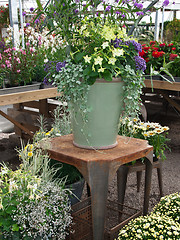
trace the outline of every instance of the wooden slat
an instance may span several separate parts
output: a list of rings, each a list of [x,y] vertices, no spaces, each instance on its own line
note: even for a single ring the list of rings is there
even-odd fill
[[[180,91],[180,82],[174,82],[170,83],[166,81],[156,80],[152,80],[153,83],[153,88],[158,89],[167,90]],[[147,79],[144,81],[146,88],[152,88],[151,81],[151,80]]]
[[[57,97],[57,96],[61,95],[57,92],[57,88],[47,88],[49,89],[44,89],[29,91],[25,92],[17,93],[2,95],[0,97],[0,106],[13,104],[27,102],[31,101],[44,99]]]

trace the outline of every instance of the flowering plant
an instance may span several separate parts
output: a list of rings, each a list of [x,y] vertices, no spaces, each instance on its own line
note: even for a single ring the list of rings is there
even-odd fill
[[[107,23],[102,24],[102,19],[97,19],[96,24],[90,21],[86,18],[81,22],[79,27],[76,30],[73,38],[71,41],[72,43],[70,55],[64,62],[58,62],[56,65],[56,73],[49,74],[49,81],[54,80],[54,84],[58,86],[58,91],[62,92],[64,97],[65,95],[68,101],[74,102],[80,100],[83,102],[87,102],[84,100],[82,101],[82,97],[86,97],[88,90],[88,86],[94,84],[97,78],[103,78],[107,81],[112,81],[113,77],[121,77],[124,82],[124,86],[126,103],[126,113],[131,114],[139,108],[139,103],[140,95],[142,91],[143,83],[142,75],[146,67],[145,61],[137,54],[141,49],[141,45],[132,38],[127,36],[125,28],[122,28],[115,24],[105,22]]]
[[[0,6],[0,25],[3,27],[5,27],[9,25],[9,6],[7,3],[6,6]]]
[[[164,215],[170,217],[175,221],[179,223],[180,223],[180,193],[175,193],[171,194],[161,198],[159,203],[154,207],[153,212],[154,214],[159,215]]]
[[[180,76],[179,64],[180,58],[180,44],[176,42],[172,42],[168,44],[164,43],[160,43],[155,41],[150,41],[150,43],[148,44],[143,44],[142,46],[142,50],[139,54],[140,56],[144,58],[146,62],[147,68],[145,73],[148,74],[152,73],[151,72],[151,65],[153,69],[153,70],[157,72],[167,73],[169,76],[168,72],[173,75],[175,77],[176,77]]]
[[[143,122],[135,118],[132,121],[128,118],[121,118],[120,121],[119,134],[131,137],[148,140],[149,144],[153,146],[154,153],[157,159],[158,158],[165,160],[166,158],[164,152],[168,147],[166,143],[169,139],[165,136],[168,134],[169,127],[166,126],[162,127],[159,123]]]
[[[41,176],[39,177],[32,174],[31,171],[25,171],[25,165],[15,171],[10,170],[5,166],[3,166],[0,173],[0,184],[1,188],[0,197],[0,239],[7,239],[13,238],[22,239],[65,239],[67,232],[66,233],[67,228],[71,222],[70,209],[68,202],[68,191],[60,184],[50,181],[47,182],[42,180]]]
[[[120,230],[117,240],[130,239],[136,240],[139,239],[152,239],[156,240],[173,239],[179,239],[180,237],[180,224],[174,221],[169,217],[164,216],[158,216],[154,214],[149,215],[151,216],[142,216],[135,219],[131,221],[124,227]]]

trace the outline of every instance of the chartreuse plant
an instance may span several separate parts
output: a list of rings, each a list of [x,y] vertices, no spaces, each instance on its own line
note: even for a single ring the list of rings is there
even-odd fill
[[[179,223],[180,223],[180,193],[175,193],[171,194],[161,198],[159,203],[154,207],[153,212],[154,214],[159,215],[164,215],[170,217],[175,221]]]

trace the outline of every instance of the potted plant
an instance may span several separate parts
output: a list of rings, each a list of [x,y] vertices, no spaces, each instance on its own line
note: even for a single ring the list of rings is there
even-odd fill
[[[154,161],[157,161],[158,159],[165,160],[166,158],[164,151],[167,149],[169,149],[167,145],[167,143],[169,140],[167,137],[168,132],[169,128],[168,126],[162,126],[158,123],[150,122],[143,122],[136,118],[132,119],[128,118],[122,118],[120,119],[119,130],[119,134],[122,135],[146,140],[150,143],[149,144],[153,146],[154,154]]]
[[[119,117],[122,112],[128,115],[136,114],[139,108],[139,100],[143,85],[142,75],[146,67],[145,60],[138,55],[141,50],[141,45],[132,38],[127,36],[126,32],[127,18],[134,20],[140,15],[144,15],[147,11],[141,11],[143,4],[133,2],[126,4],[119,1],[112,4],[97,1],[84,3],[83,1],[66,1],[52,1],[44,10],[39,1],[37,1],[41,13],[45,14],[49,31],[59,35],[64,41],[66,45],[67,55],[63,62],[57,63],[56,68],[57,72],[50,72],[48,76],[50,82],[54,81],[54,84],[63,95],[64,101],[68,102],[72,118],[72,126],[75,145],[82,148],[99,149],[115,147],[117,143],[116,141]],[[121,23],[116,20],[123,20],[123,26]]]

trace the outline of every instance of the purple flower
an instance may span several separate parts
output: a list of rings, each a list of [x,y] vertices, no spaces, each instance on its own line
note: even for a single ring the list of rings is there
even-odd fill
[[[79,0],[75,0],[76,3],[79,3]]]
[[[120,2],[118,1],[120,0],[115,0],[116,3]]]
[[[78,13],[78,9],[75,9],[74,12],[77,13]]]
[[[66,63],[65,61],[63,62],[58,62],[56,65],[56,70],[57,72],[61,71],[62,68],[65,67]]]
[[[35,22],[37,24],[40,22],[39,19],[36,19]]]
[[[30,26],[30,23],[26,23],[26,27]]]
[[[162,6],[165,6],[169,5],[169,0],[166,0],[164,1]]]
[[[105,11],[108,12],[111,10],[111,6],[110,5],[106,7]]]
[[[124,18],[125,18],[125,14],[122,14],[121,17]]]
[[[117,15],[121,14],[121,12],[117,11],[116,12]]]
[[[63,5],[64,6],[65,6],[64,2]]]
[[[139,70],[145,71],[146,67],[146,62],[143,58],[139,56],[135,56],[134,59],[135,57],[136,69]]]
[[[99,16],[101,14],[98,12],[96,12],[96,16]]]
[[[128,46],[131,44],[132,44],[137,52],[142,52],[142,45],[134,40],[130,40],[123,43]]]
[[[34,10],[33,6],[32,8],[31,6],[30,11],[33,12]]]
[[[142,12],[137,12],[135,13],[139,16],[140,15],[144,15],[144,13]]]
[[[26,16],[26,12],[24,12],[26,11],[22,12],[22,16]]]
[[[175,4],[175,2],[172,3]]]
[[[114,40],[110,42],[113,44],[115,48],[122,47],[119,45],[122,45],[122,40],[117,38]]]

